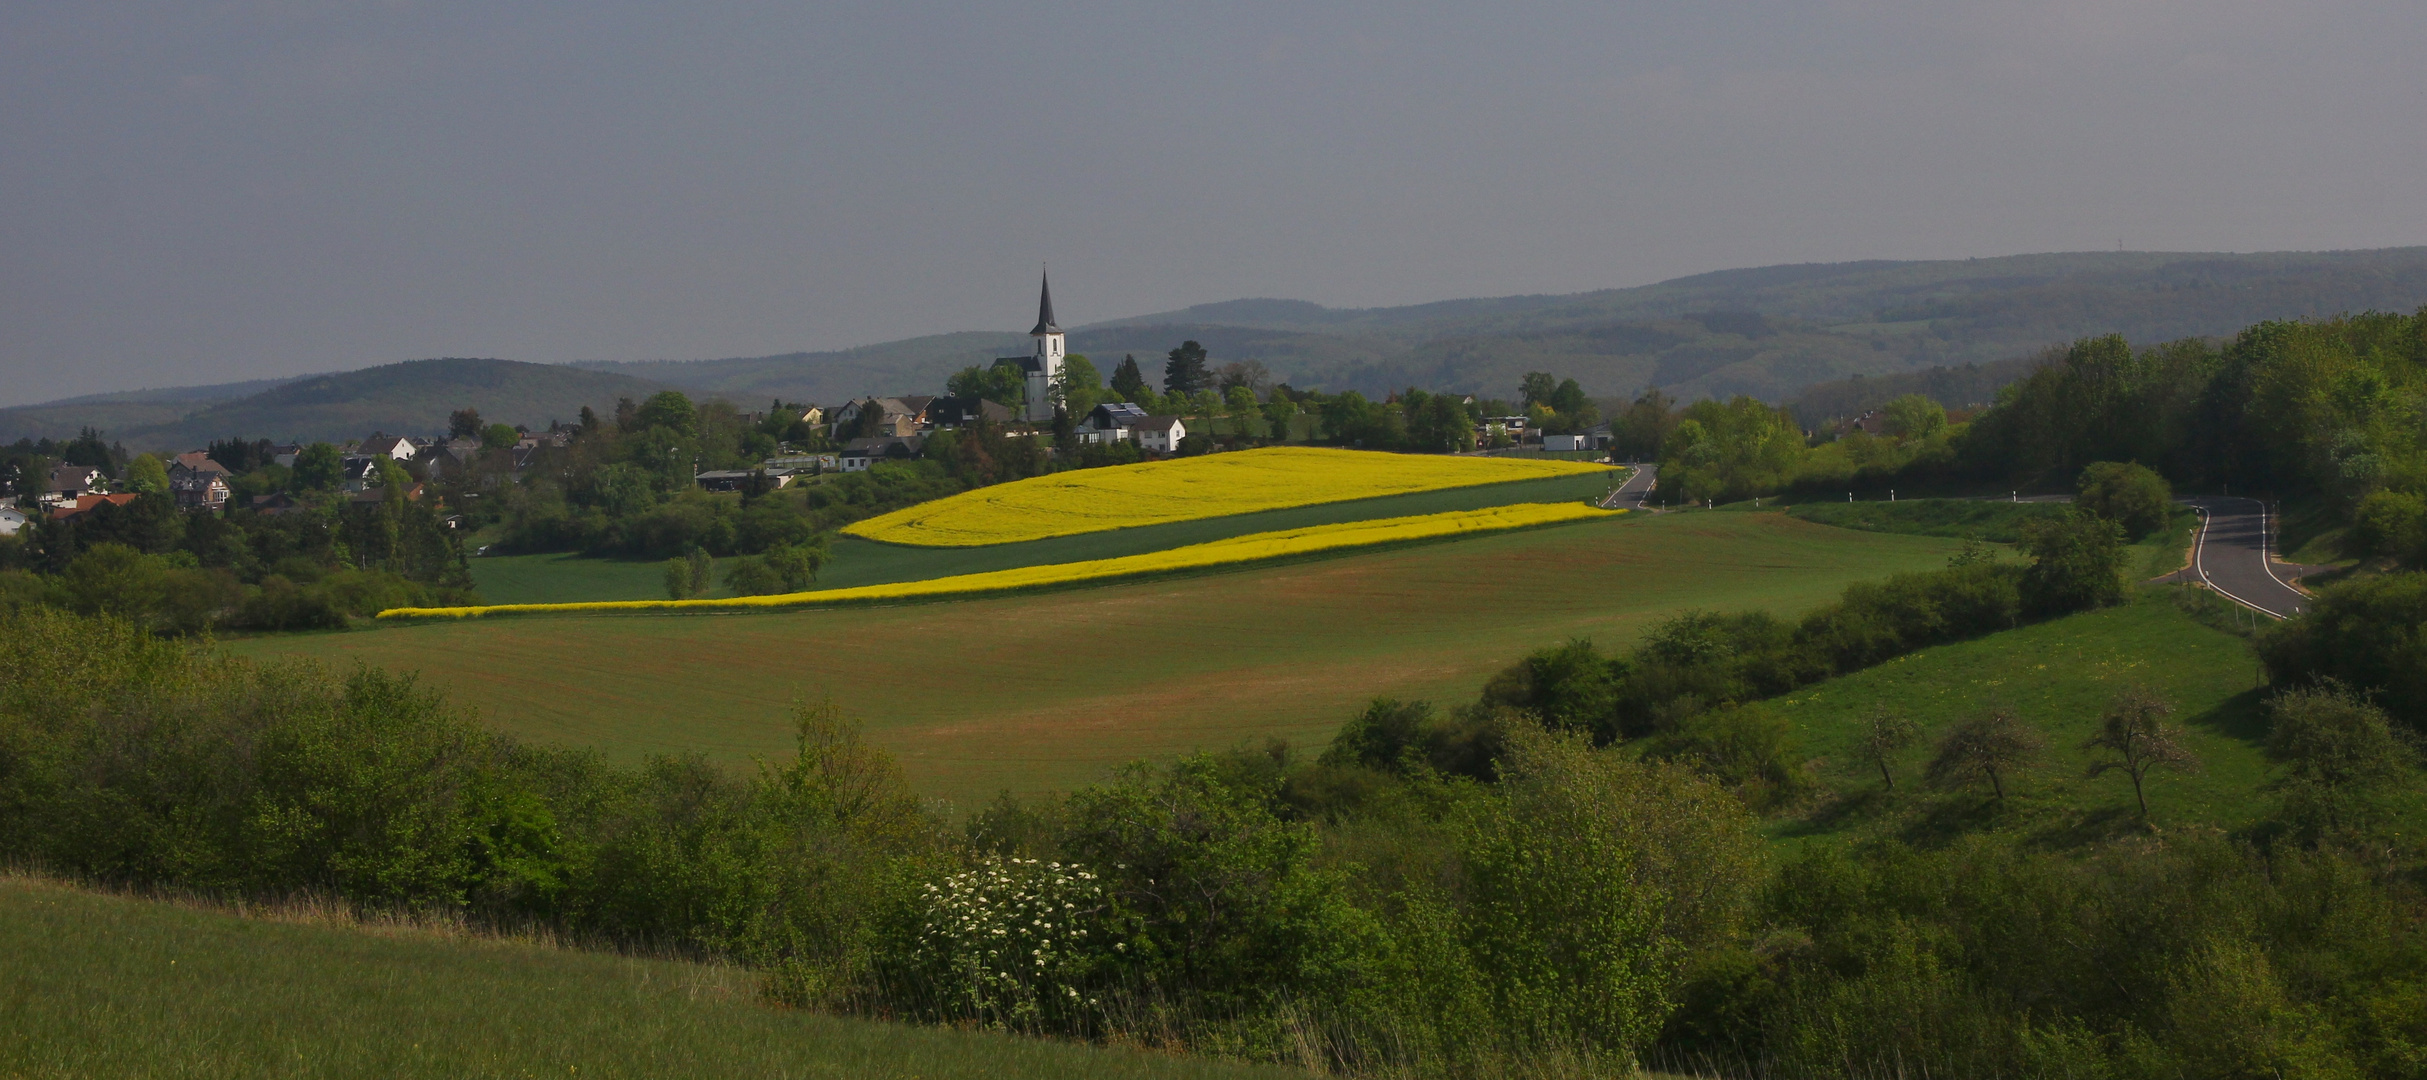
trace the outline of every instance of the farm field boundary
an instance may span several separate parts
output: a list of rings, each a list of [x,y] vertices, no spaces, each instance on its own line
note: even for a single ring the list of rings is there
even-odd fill
[[[1556,460],[1403,454],[1292,446],[1063,472],[977,489],[853,523],[844,534],[890,543],[928,547],[984,546],[1450,488],[1578,474],[1610,474],[1608,466]]]
[[[1516,503],[1596,502],[1627,474],[1622,470],[1446,489],[978,547],[914,547],[843,536],[833,539],[830,560],[818,573],[816,588],[827,589],[912,581],[1038,565],[1123,557],[1257,533],[1372,519],[1480,509]],[[475,584],[487,604],[559,603],[662,598],[662,563],[560,553],[479,557],[469,561]],[[719,584],[706,595],[712,599],[730,595]]]
[[[556,604],[521,604],[389,609],[379,618],[467,618],[500,614],[646,612],[765,609],[862,602],[940,598],[1081,584],[1131,577],[1177,573],[1374,546],[1462,537],[1500,531],[1606,518],[1620,512],[1572,504],[1519,504],[1489,509],[1363,521],[1246,535],[1219,541],[1118,558],[1034,566],[926,580],[784,594],[720,599],[601,601]]]

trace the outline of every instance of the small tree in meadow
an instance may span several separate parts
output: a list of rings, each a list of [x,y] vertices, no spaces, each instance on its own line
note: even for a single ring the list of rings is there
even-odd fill
[[[669,598],[678,600],[689,599],[705,593],[713,580],[714,558],[695,546],[688,555],[667,560],[664,566],[664,582]]]
[[[1934,787],[1958,787],[1983,779],[1988,781],[2001,805],[2005,795],[2003,783],[2008,776],[2035,763],[2046,745],[2045,737],[2011,710],[2000,706],[1958,723],[1943,736],[1925,776]]]
[[[2150,819],[2145,794],[2145,781],[2150,772],[2160,767],[2195,772],[2202,766],[2199,757],[2181,742],[2179,730],[2165,721],[2175,708],[2161,697],[2144,688],[2131,688],[2118,695],[2104,714],[2100,731],[2084,744],[2084,749],[2103,750],[2109,755],[2093,763],[2087,774],[2095,778],[2111,771],[2123,771],[2131,781],[2142,822]]]
[[[1871,763],[1880,771],[1885,787],[1892,792],[1894,785],[1891,763],[1895,757],[1915,742],[1918,736],[1918,727],[1909,717],[1881,708],[1873,710],[1865,719],[1858,753],[1864,761]]]

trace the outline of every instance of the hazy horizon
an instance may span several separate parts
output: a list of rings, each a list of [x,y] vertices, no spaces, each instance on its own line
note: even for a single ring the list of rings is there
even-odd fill
[[[1715,270],[1790,263],[1956,258],[2056,251],[2310,251],[2427,244],[2427,77],[2408,61],[2427,40],[2427,14],[2415,5],[2106,2],[1597,5],[1152,9],[1080,3],[1014,10],[947,4],[850,8],[750,4],[666,11],[637,6],[262,3],[77,5],[0,12],[0,406],[136,388],[223,383],[449,355],[538,361],[692,359],[822,351],[950,331],[1027,328],[1038,263],[1051,261],[1062,321],[1075,326],[1251,296],[1360,307],[1630,287]]]

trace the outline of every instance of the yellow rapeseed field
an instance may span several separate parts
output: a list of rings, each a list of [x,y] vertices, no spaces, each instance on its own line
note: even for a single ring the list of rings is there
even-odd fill
[[[937,578],[929,580],[787,594],[711,600],[655,600],[390,609],[378,617],[474,617],[497,613],[655,611],[697,609],[780,608],[849,602],[967,595],[1174,572],[1365,546],[1465,535],[1613,516],[1620,511],[1605,511],[1580,503],[1524,503],[1486,509],[1380,519],[1253,534],[1145,554]]]
[[[1564,460],[1413,455],[1295,446],[1268,448],[1114,467],[1068,471],[979,489],[858,522],[842,530],[848,535],[912,546],[955,547],[982,546],[1343,501],[1605,470],[1606,466]]]

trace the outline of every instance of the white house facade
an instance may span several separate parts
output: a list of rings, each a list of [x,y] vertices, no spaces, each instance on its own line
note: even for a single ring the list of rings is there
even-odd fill
[[[1183,422],[1179,417],[1167,416],[1146,418],[1129,429],[1142,450],[1166,453],[1175,452],[1187,433]]]

